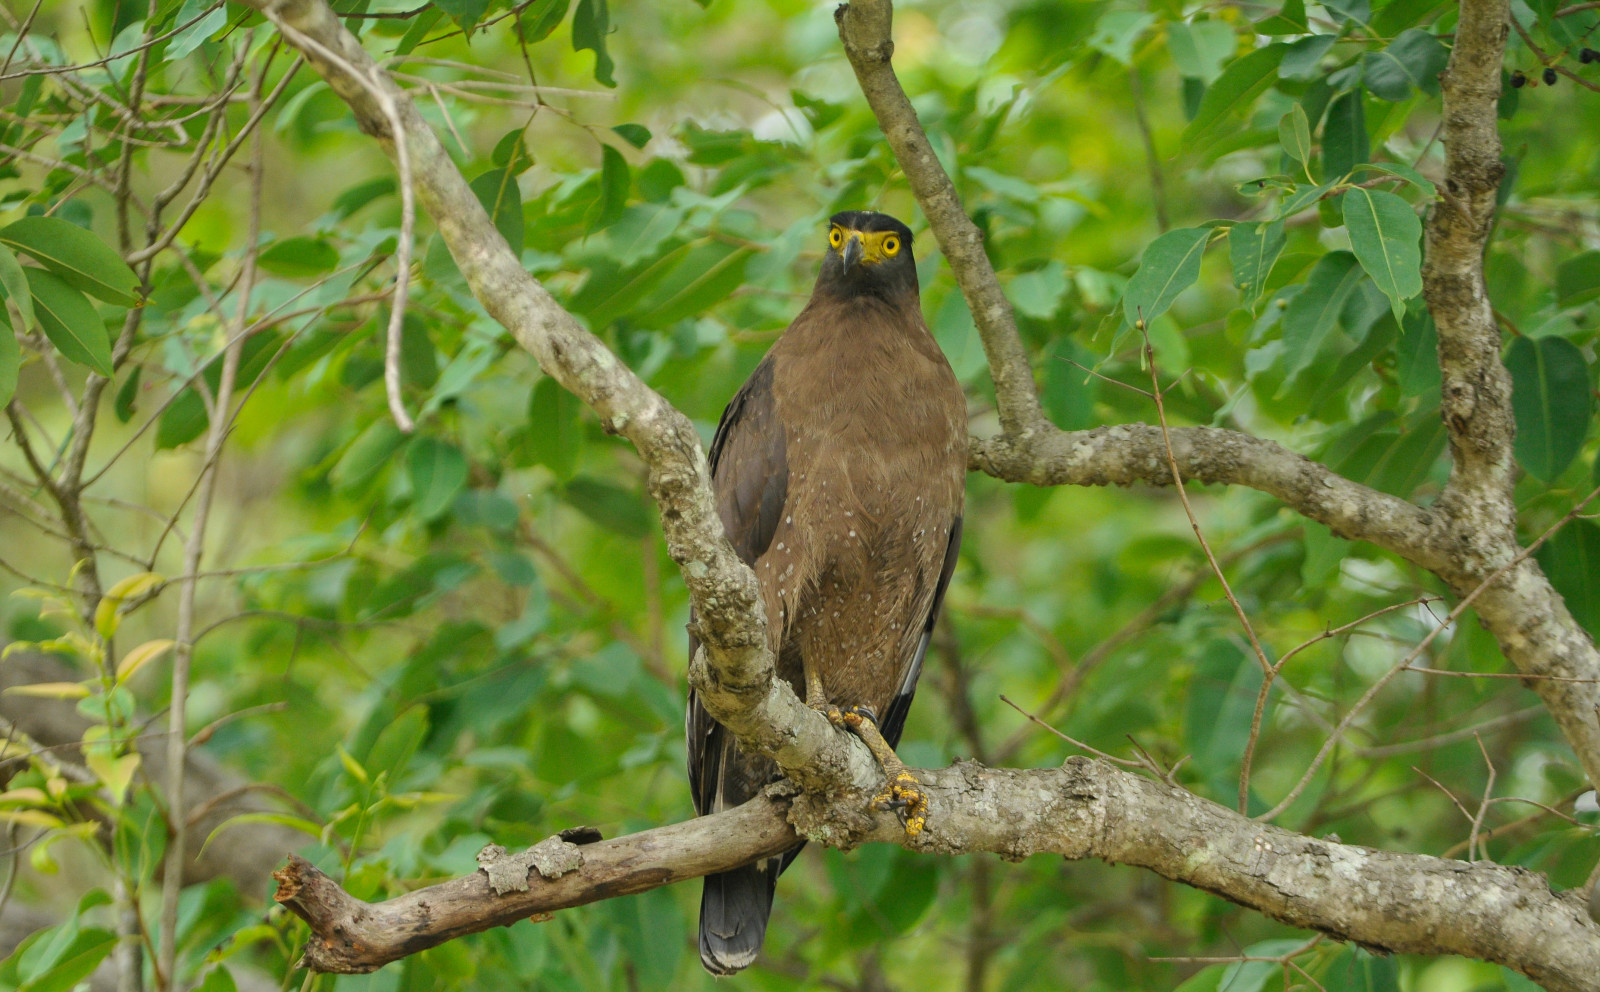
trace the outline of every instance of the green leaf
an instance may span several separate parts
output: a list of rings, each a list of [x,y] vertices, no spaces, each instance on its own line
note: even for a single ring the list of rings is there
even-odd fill
[[[629,538],[643,538],[652,532],[653,517],[645,507],[642,495],[590,476],[581,475],[572,479],[563,487],[562,496],[571,505],[597,524]]]
[[[1133,48],[1139,37],[1155,20],[1154,15],[1141,11],[1111,9],[1103,14],[1096,23],[1095,30],[1089,39],[1089,46],[1126,65],[1131,63]]]
[[[1518,337],[1512,343],[1504,361],[1512,377],[1516,436],[1513,449],[1519,463],[1532,475],[1547,484],[1552,484],[1581,449],[1592,412],[1592,397],[1583,353],[1567,339],[1551,336],[1537,339]]]
[[[1279,132],[1280,142],[1285,152],[1292,158],[1303,165],[1309,162],[1312,145],[1309,125],[1305,112],[1299,104],[1295,104],[1288,113],[1284,114],[1279,123]]]
[[[227,26],[227,12],[224,6],[219,5],[214,7],[196,22],[178,33],[167,46],[164,61],[175,61],[186,57],[208,40]],[[200,0],[190,0],[180,9],[177,21],[181,24],[187,23],[211,5]]]
[[[489,0],[434,0],[433,5],[446,13],[469,36],[489,6]]]
[[[395,55],[408,55],[424,40],[431,29],[443,15],[442,11],[431,4],[413,19],[395,49]]]
[[[1424,23],[1432,19],[1429,15],[1445,6],[1450,0],[1387,0],[1374,15],[1370,25],[1376,37],[1392,37],[1405,28]]]
[[[136,410],[142,375],[142,367],[134,366],[131,373],[127,376],[115,395],[113,411],[118,421],[125,424],[131,420]]]
[[[1206,20],[1189,24],[1178,20],[1167,24],[1168,48],[1175,64],[1182,76],[1198,79],[1208,86],[1220,76],[1222,63],[1235,52],[1237,35],[1229,24],[1220,20]]]
[[[196,988],[194,992],[237,992],[237,986],[229,970],[225,967],[219,965],[209,972],[200,985]]]
[[[402,380],[405,384],[425,391],[430,389],[438,382],[439,376],[438,352],[423,320],[407,312],[402,325],[401,348],[401,362]]]
[[[4,407],[14,395],[18,382],[21,359],[21,351],[8,316],[0,309],[0,407]]]
[[[384,417],[375,421],[356,438],[330,471],[328,479],[336,490],[347,492],[357,489],[377,474],[388,462],[406,438],[388,418]]]
[[[25,272],[13,253],[7,246],[0,244],[0,299],[9,299],[17,308],[22,317],[24,327],[33,326],[38,322],[32,304],[32,296]]]
[[[512,175],[519,175],[533,165],[533,159],[526,146],[525,140],[526,128],[513,128],[505,133],[497,142],[491,154],[491,162],[498,168],[509,169]]]
[[[1291,43],[1278,68],[1280,78],[1307,82],[1322,75],[1321,61],[1337,40],[1337,35],[1310,35]]]
[[[1280,204],[1276,219],[1285,219],[1320,201],[1336,185],[1332,180],[1316,186],[1302,186],[1286,197]]]
[[[1323,131],[1323,178],[1330,181],[1345,176],[1357,165],[1364,163],[1370,158],[1369,140],[1366,128],[1362,91],[1359,87],[1336,98],[1329,107]]]
[[[583,441],[582,425],[579,418],[582,410],[582,403],[552,378],[544,377],[532,390],[528,407],[528,441],[533,461],[546,466],[560,479],[569,478],[575,469]]]
[[[1310,588],[1322,587],[1336,575],[1341,563],[1353,547],[1353,542],[1334,536],[1330,528],[1310,520],[1302,522],[1304,555],[1302,562],[1300,577],[1303,586]]]
[[[386,176],[357,184],[347,189],[336,197],[331,208],[333,215],[340,220],[347,218],[363,207],[382,197],[392,195],[397,191],[394,177]]]
[[[1253,311],[1273,267],[1285,245],[1284,224],[1280,221],[1235,224],[1229,230],[1230,261],[1234,285],[1240,290],[1242,299]]]
[[[658,888],[627,899],[610,900],[607,908],[620,943],[637,974],[638,985],[642,988],[671,989],[685,943],[676,937],[683,931],[683,921],[678,905],[667,890]]]
[[[1590,520],[1574,520],[1550,537],[1534,554],[1552,586],[1561,594],[1573,616],[1591,636],[1600,637],[1600,526]]]
[[[1147,326],[1166,311],[1178,295],[1198,278],[1202,255],[1212,232],[1211,228],[1182,228],[1170,231],[1156,238],[1145,250],[1138,269],[1128,283],[1123,298],[1124,323],[1131,328],[1137,319],[1143,319]]]
[[[339,263],[339,252],[324,240],[302,236],[288,238],[275,242],[258,256],[258,264],[265,270],[287,278],[314,278],[333,270]]]
[[[564,19],[570,6],[570,0],[537,0],[519,14],[517,20],[517,27],[520,38],[526,42],[532,43],[540,41],[548,37]]]
[[[76,288],[108,302],[126,306],[137,305],[139,280],[117,252],[89,231],[70,222],[53,217],[36,216],[23,218],[0,230],[0,243],[29,255]]]
[[[518,170],[513,167],[492,169],[473,179],[469,185],[514,254],[520,254],[524,244],[524,216],[520,189],[516,177]]]
[[[1343,196],[1343,216],[1356,257],[1383,293],[1388,297],[1397,321],[1403,320],[1405,301],[1421,293],[1421,223],[1410,205],[1393,193],[1356,187],[1347,190]]]
[[[1562,306],[1571,306],[1600,296],[1600,250],[1589,250],[1562,261],[1557,268],[1556,286],[1558,303]]]
[[[1344,18],[1364,25],[1371,19],[1371,0],[1323,0],[1323,5],[1331,12]]]
[[[158,422],[155,441],[158,449],[173,448],[196,439],[209,426],[209,418],[202,397],[192,384],[184,387],[162,413]],[[260,332],[246,339],[242,347],[235,385],[236,393],[255,381],[262,373],[282,342],[281,338],[273,332]],[[201,374],[214,397],[220,385],[223,363],[222,354],[213,355]]]
[[[1432,94],[1438,91],[1438,76],[1448,61],[1448,52],[1435,36],[1426,31],[1413,28],[1400,33],[1382,52],[1367,52],[1363,57],[1363,75],[1367,87],[1375,96],[1388,101],[1399,101],[1411,97],[1413,89]]]
[[[574,51],[591,50],[595,53],[594,78],[607,87],[615,87],[616,83],[613,76],[614,64],[607,52],[605,38],[609,30],[609,13],[607,0],[578,0],[577,8],[572,21],[572,43]]]
[[[1396,162],[1382,162],[1380,163],[1366,163],[1358,166],[1356,171],[1374,171],[1398,177],[1422,190],[1430,200],[1437,198],[1437,186],[1411,166]]]
[[[24,979],[17,992],[68,992],[90,975],[116,946],[118,939],[114,932],[98,928],[88,928],[72,933],[70,941],[52,941],[34,968],[22,967]],[[35,945],[34,950],[39,950],[41,945]]]
[[[71,360],[88,366],[103,376],[109,377],[113,374],[110,336],[103,320],[89,299],[63,279],[43,269],[29,268],[27,274],[39,327],[62,355]]]
[[[373,774],[388,772],[391,786],[396,782],[420,744],[426,738],[430,723],[428,706],[419,704],[406,707],[399,715],[385,724],[370,749],[363,757],[362,765]]]
[[[1064,268],[1060,262],[1051,261],[1045,267],[1014,277],[1007,288],[1007,295],[1019,313],[1035,319],[1046,320],[1054,315],[1067,288],[1067,282]]]
[[[1305,10],[1304,0],[1287,0],[1277,13],[1264,18],[1254,24],[1256,32],[1265,35],[1298,35],[1306,33],[1309,28]]]
[[[467,459],[455,445],[428,436],[418,436],[412,440],[406,455],[406,466],[412,486],[412,497],[418,514],[425,520],[433,520],[449,507],[466,480],[468,473]]]
[[[602,146],[600,214],[596,227],[608,227],[621,217],[626,204],[631,184],[630,170],[621,153],[609,146]]]
[[[1183,133],[1182,140],[1186,147],[1201,148],[1220,137],[1229,118],[1247,109],[1275,80],[1279,64],[1288,48],[1287,44],[1275,43],[1251,52],[1228,65],[1216,82],[1206,90],[1196,114]]]
[[[636,149],[643,149],[651,139],[652,135],[648,128],[638,124],[627,123],[613,126],[612,130]]]
[[[661,327],[687,317],[700,315],[716,303],[726,298],[743,283],[745,267],[752,253],[750,249],[713,242],[696,247],[688,253],[680,264],[669,273],[641,304],[634,317],[643,327]]]
[[[1305,289],[1290,302],[1283,319],[1284,366],[1286,377],[1280,396],[1286,393],[1295,375],[1310,364],[1332,331],[1349,297],[1365,276],[1355,256],[1349,252],[1337,251],[1327,254],[1317,262],[1307,280]]]
[[[1341,954],[1333,959],[1321,980],[1327,992],[1400,992],[1398,965],[1392,957],[1375,955],[1361,948],[1347,947]]]
[[[1441,384],[1441,373],[1438,360],[1436,327],[1430,313],[1424,307],[1416,307],[1408,310],[1400,324],[1400,332],[1396,343],[1397,379],[1404,396],[1430,396],[1436,394]]]
[[[1081,430],[1096,426],[1094,407],[1100,381],[1084,369],[1093,365],[1095,356],[1071,337],[1064,335],[1057,338],[1046,353],[1040,397],[1050,420],[1063,430]]]

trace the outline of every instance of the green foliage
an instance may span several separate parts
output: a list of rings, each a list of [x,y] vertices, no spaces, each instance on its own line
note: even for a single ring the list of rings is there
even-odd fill
[[[664,548],[642,463],[489,319],[422,213],[401,350],[400,400],[419,423],[408,437],[389,418],[383,371],[401,214],[395,174],[334,93],[287,57],[259,17],[188,0],[144,8],[47,2],[15,53],[0,152],[0,387],[45,471],[60,474],[80,429],[61,392],[95,388],[82,498],[85,555],[12,431],[0,445],[0,582],[7,635],[66,667],[0,703],[62,706],[89,721],[67,775],[46,750],[15,755],[0,812],[27,849],[12,897],[62,918],[0,961],[0,988],[70,988],[109,954],[130,908],[153,943],[161,895],[163,787],[132,746],[166,710],[202,451],[213,416],[229,428],[196,588],[189,728],[206,754],[292,798],[218,828],[207,851],[264,822],[286,827],[360,898],[380,899],[471,870],[483,844],[522,845],[582,822],[616,835],[689,816],[681,753],[686,596]],[[1173,425],[1212,424],[1271,438],[1375,489],[1429,504],[1447,474],[1436,328],[1420,295],[1421,221],[1440,194],[1438,73],[1454,40],[1455,6],[1426,0],[1209,7],[1191,2],[979,5],[933,0],[898,10],[896,66],[1012,300],[1050,418],[1067,430],[1152,419],[1142,318]],[[992,396],[973,319],[839,51],[829,10],[799,3],[609,5],[603,0],[442,0],[420,9],[341,2],[340,15],[417,99],[503,236],[547,290],[709,437],[724,404],[808,296],[830,212],[875,206],[914,228],[925,317],[969,393],[976,434],[988,433]],[[1136,744],[1201,796],[1233,807],[1259,701],[1248,802],[1257,814],[1293,789],[1337,721],[1451,606],[1378,610],[1447,591],[1402,561],[1293,516],[1260,492],[1190,486],[1191,502],[1271,660],[1292,656],[1270,691],[1171,491],[1013,488],[972,475],[962,558],[901,750],[915,764],[973,755],[1015,766],[1054,766],[1076,750],[1020,721],[1001,693],[1090,746],[1128,757]],[[1493,967],[1378,956],[1288,930],[1205,893],[1102,864],[939,859],[871,845],[847,854],[809,849],[781,881],[767,954],[743,981],[760,988],[959,986],[974,959],[987,989],[1188,989],[1462,990],[1528,987]],[[1569,81],[1506,92],[1501,125],[1513,156],[1487,258],[1487,290],[1507,340],[1518,433],[1520,532],[1532,541],[1600,480],[1592,404],[1600,266],[1589,223],[1600,103]],[[1493,761],[1496,796],[1562,806],[1579,779],[1559,734],[1510,680],[1403,675],[1373,699],[1279,825],[1380,848],[1440,854],[1467,839],[1458,809],[1414,765],[1460,796],[1482,795]],[[697,893],[691,884],[585,907],[462,941],[323,989],[711,989],[693,950]],[[251,892],[212,882],[182,891],[178,982],[228,992],[249,968],[290,984],[303,928],[260,907],[266,879]],[[1579,885],[1594,862],[1593,831],[1499,802],[1485,811],[1487,856]],[[1600,632],[1600,528],[1585,518],[1555,531],[1537,558],[1581,624]],[[1417,662],[1467,675],[1507,672],[1498,647],[1467,618]],[[1582,74],[1572,47],[1600,14],[1517,6],[1529,34]],[[61,898],[85,877],[114,880],[138,899]],[[240,348],[232,412],[215,408],[232,344]],[[1537,75],[1537,58],[1515,38],[1505,68]],[[254,218],[251,158],[259,134],[263,199]],[[235,64],[243,82],[230,101],[208,104]],[[1257,957],[1200,968],[1157,957]],[[245,93],[261,78],[260,131]]]

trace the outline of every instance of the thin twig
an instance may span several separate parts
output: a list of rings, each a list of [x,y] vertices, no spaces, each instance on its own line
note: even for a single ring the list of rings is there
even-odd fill
[[[1400,662],[1372,684],[1345,715],[1320,748],[1310,765],[1296,784],[1275,807],[1255,818],[1262,821],[1273,820],[1291,805],[1309,783],[1317,770],[1358,714],[1388,682],[1403,671],[1410,670],[1412,662],[1477,599],[1479,595],[1534,552],[1555,533],[1573,519],[1600,494],[1600,488],[1596,488],[1575,505],[1569,512],[1543,532],[1539,537],[1484,579],[1463,598],[1440,625],[1433,628]]]
[[[1267,695],[1276,676],[1276,670],[1268,659],[1251,622],[1233,591],[1225,574],[1203,533],[1188,497],[1173,447],[1159,380],[1154,348],[1151,344],[1146,323],[1140,313],[1135,323],[1142,336],[1152,387],[1152,394],[1175,492],[1178,496],[1195,535],[1213,572],[1219,580],[1225,596],[1235,613],[1263,672],[1263,681],[1258,695],[1248,743],[1243,756],[1238,797],[1238,809],[1241,814],[1247,813],[1250,774],[1255,743],[1258,739]]]

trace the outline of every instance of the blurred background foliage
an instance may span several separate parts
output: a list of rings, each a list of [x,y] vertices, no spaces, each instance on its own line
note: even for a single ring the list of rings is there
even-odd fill
[[[224,450],[199,589],[189,724],[211,756],[286,795],[278,821],[304,830],[305,853],[368,899],[470,871],[482,844],[524,845],[578,823],[616,836],[692,815],[682,767],[686,597],[663,547],[639,462],[489,321],[423,219],[403,349],[403,395],[420,428],[406,437],[385,413],[382,336],[400,216],[392,169],[337,97],[242,8],[192,0],[75,4],[9,5],[0,87],[0,223],[46,215],[88,231],[131,261],[148,297],[99,407],[82,501],[104,585],[156,572],[115,623],[95,628],[55,506],[16,439],[19,423],[47,468],[72,439],[74,395],[128,319],[127,301],[69,286],[99,317],[29,331],[27,284],[6,284],[17,335],[0,333],[0,385],[18,399],[0,457],[0,607],[6,640],[43,645],[83,684],[36,691],[71,696],[116,746],[75,780],[38,753],[7,751],[8,898],[66,919],[0,965],[0,987],[67,988],[110,952],[113,878],[155,934],[161,793],[126,748],[171,701],[164,656],[118,679],[113,661],[174,635],[177,583],[224,347],[240,333],[238,280],[254,257],[237,418]],[[1065,429],[1155,419],[1132,319],[1146,317],[1173,422],[1230,426],[1279,441],[1379,489],[1427,504],[1446,475],[1433,330],[1417,295],[1418,218],[1441,171],[1437,74],[1448,54],[1455,7],[1432,0],[1246,3],[919,0],[897,6],[895,64],[1013,299],[1051,417]],[[832,211],[872,206],[912,221],[928,322],[968,390],[974,433],[993,432],[992,391],[973,323],[840,52],[829,5],[794,0],[339,2],[349,26],[406,83],[528,269],[708,437],[724,404],[807,297]],[[1027,722],[1000,694],[1086,744],[1125,758],[1140,747],[1200,795],[1234,806],[1261,674],[1171,491],[1017,488],[972,475],[962,559],[901,753],[913,764],[1055,765],[1079,749]],[[760,989],[1260,989],[1525,990],[1526,980],[1475,961],[1368,957],[1139,871],[1096,864],[928,858],[877,846],[849,853],[810,849],[784,878],[764,957],[738,983]],[[1502,126],[1509,168],[1487,273],[1517,389],[1523,540],[1535,538],[1595,484],[1592,396],[1600,247],[1600,67],[1582,57],[1600,14],[1515,0]],[[1494,780],[1475,855],[1543,871],[1558,889],[1583,884],[1597,856],[1591,818],[1569,818],[1582,775],[1538,701],[1514,680],[1401,675],[1386,685],[1277,823],[1374,847],[1466,857],[1471,814]],[[1268,696],[1247,802],[1257,814],[1288,796],[1338,719],[1450,611],[1433,577],[1297,517],[1258,492],[1191,487],[1202,525],[1273,659],[1308,641]],[[466,938],[364,976],[318,978],[313,988],[356,990],[712,988],[691,953],[698,886],[679,886]],[[221,990],[263,972],[288,987],[301,926],[264,907],[266,877],[244,890],[217,880],[181,893],[179,981]],[[1540,550],[1541,560],[1589,630],[1600,624],[1600,527],[1579,519]],[[1506,673],[1494,641],[1468,621],[1441,635],[1416,664],[1463,673]],[[248,100],[206,111],[236,66],[264,80],[259,213],[251,195]],[[26,226],[5,243],[38,284],[61,231],[28,242]],[[204,189],[187,163],[237,140],[243,148]],[[140,207],[170,185],[180,191],[150,240]],[[1298,951],[1295,966],[1183,960]],[[143,101],[119,117],[147,40]],[[86,808],[118,825],[115,844],[85,824]],[[1373,244],[1394,248],[1394,271],[1374,270]]]

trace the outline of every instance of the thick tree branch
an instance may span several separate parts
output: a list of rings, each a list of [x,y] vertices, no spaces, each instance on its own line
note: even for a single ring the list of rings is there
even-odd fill
[[[1432,512],[1340,476],[1322,465],[1270,441],[1233,431],[1203,427],[1172,429],[1173,450],[1185,481],[1244,485],[1269,493],[1308,518],[1324,523],[1341,536],[1371,542],[1430,570],[1442,567],[1446,560],[1433,537],[1435,529]],[[1004,435],[972,442],[969,465],[1003,480],[1040,485],[1172,484],[1172,476],[1159,426],[1128,423],[1068,433],[1052,427],[1023,440]]]
[[[1515,430],[1510,377],[1501,359],[1501,337],[1484,281],[1483,259],[1492,229],[1498,186],[1504,174],[1498,125],[1501,67],[1510,24],[1508,0],[1463,0],[1450,60],[1441,80],[1446,171],[1440,199],[1433,207],[1426,226],[1424,295],[1437,326],[1442,377],[1441,412],[1448,432],[1452,462],[1450,481],[1435,505],[1449,554],[1446,564],[1433,570],[1464,595],[1517,556],[1513,442]],[[1525,558],[1479,596],[1475,607],[1506,655],[1522,673],[1543,676],[1532,684],[1558,723],[1592,783],[1600,783],[1600,667],[1600,654],[1532,558]]]
[[[1209,891],[1282,922],[1395,953],[1460,954],[1493,961],[1522,972],[1553,992],[1600,989],[1600,928],[1588,919],[1580,893],[1553,894],[1542,876],[1518,868],[1468,863],[1322,841],[1259,823],[1184,790],[1086,758],[1072,758],[1059,769],[991,769],[972,762],[916,773],[931,794],[932,810],[925,833],[909,839],[894,815],[800,796],[788,813],[802,835],[844,846],[871,840],[944,855],[990,852],[1015,861],[1040,853],[1137,865],[1179,882]],[[455,936],[515,922],[530,915],[639,891],[729,867],[793,843],[782,800],[763,797],[731,811],[580,848],[583,864],[553,879],[528,871],[529,890],[495,895],[482,872],[373,905],[356,900],[298,858],[279,873],[279,900],[310,922],[317,936],[307,948],[305,964],[318,970],[365,971]]]
[[[484,870],[373,905],[356,899],[305,860],[294,856],[273,875],[280,884],[275,898],[306,921],[314,931],[300,964],[317,971],[360,974],[456,937],[514,923],[542,913],[634,893],[732,868],[792,847],[797,838],[785,818],[788,801],[760,798],[733,810],[576,848],[582,860],[577,869],[547,879],[535,868],[527,868],[528,889],[495,893]]]

